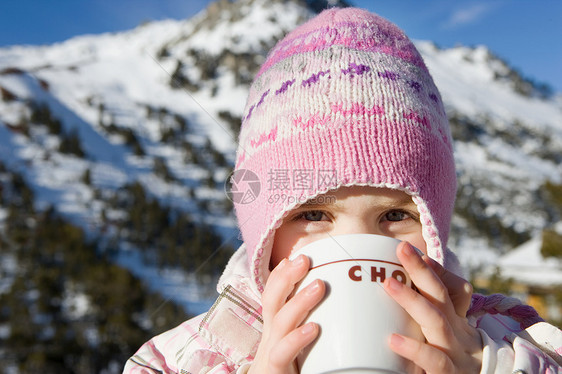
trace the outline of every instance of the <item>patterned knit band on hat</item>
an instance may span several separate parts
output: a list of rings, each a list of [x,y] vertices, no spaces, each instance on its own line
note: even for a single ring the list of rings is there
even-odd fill
[[[401,190],[411,195],[418,208],[428,255],[454,272],[460,272],[456,258],[446,247],[456,190],[456,179],[450,129],[440,95],[418,51],[404,33],[392,23],[374,14],[356,8],[328,9],[291,32],[272,49],[252,84],[243,117],[235,170],[255,173],[262,187],[253,201],[235,203],[236,214],[248,255],[249,266],[260,293],[268,276],[273,236],[286,214],[305,201],[342,186],[365,185]]]

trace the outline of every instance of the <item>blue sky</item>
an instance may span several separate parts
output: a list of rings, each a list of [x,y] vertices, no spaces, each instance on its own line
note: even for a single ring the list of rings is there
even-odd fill
[[[540,82],[546,82],[558,92],[562,92],[562,1],[554,0],[483,0],[479,1],[459,0],[351,0],[352,4],[374,11],[399,25],[413,39],[432,40],[442,47],[450,47],[457,44],[470,45],[484,44],[527,77]],[[19,44],[49,44],[64,40],[76,35],[119,31],[133,28],[144,21],[170,18],[179,19],[186,18],[205,8],[210,0],[1,0],[0,5],[0,46]]]

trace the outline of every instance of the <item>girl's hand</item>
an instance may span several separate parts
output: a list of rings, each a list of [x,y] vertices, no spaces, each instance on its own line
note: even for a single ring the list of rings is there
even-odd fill
[[[325,291],[325,286],[322,281],[316,280],[288,300],[289,296],[293,293],[295,286],[307,274],[310,264],[308,257],[301,255],[292,261],[285,259],[273,270],[268,279],[262,297],[262,302],[264,325],[262,337],[254,360],[248,374],[275,374],[298,373],[295,359],[299,352],[314,340],[319,332],[319,327],[313,323],[301,324],[315,305],[323,298]]]
[[[385,289],[410,315],[420,326],[426,341],[422,342],[396,334],[390,337],[390,348],[396,353],[410,360],[430,374],[480,373],[483,347],[480,335],[476,329],[468,324],[466,313],[471,303],[472,287],[468,282],[445,269],[426,255],[420,257],[409,243],[403,242],[397,247],[397,256],[418,289],[419,293],[392,278],[387,278],[384,283]]]

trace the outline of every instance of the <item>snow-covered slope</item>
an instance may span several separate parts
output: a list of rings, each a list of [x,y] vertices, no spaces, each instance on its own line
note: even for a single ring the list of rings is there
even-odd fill
[[[545,95],[543,90],[523,78],[484,46],[472,48],[463,47],[441,50],[430,42],[417,42],[418,46],[443,96],[451,122],[455,144],[455,154],[460,187],[452,237],[466,263],[487,262],[479,256],[482,252],[503,253],[530,236],[534,236],[544,228],[552,225],[560,219],[543,192],[543,186],[546,181],[558,184],[562,183],[562,108],[560,95]],[[490,227],[488,233],[485,228],[488,223]],[[490,236],[482,242],[482,236]]]
[[[237,2],[217,2],[190,20],[153,22],[124,33],[78,37],[52,46],[0,48],[0,159],[11,169],[21,172],[36,192],[38,206],[53,205],[73,221],[96,235],[111,233],[111,220],[118,220],[124,213],[108,203],[108,194],[136,181],[163,204],[189,212],[196,220],[213,226],[234,247],[238,242],[232,209],[224,193],[224,182],[233,165],[238,127],[249,82],[270,47],[286,32],[312,15],[313,11],[301,1],[241,0]],[[540,191],[546,180],[562,184],[562,100],[542,95],[485,47],[463,47],[441,50],[429,42],[419,41],[418,46],[442,94],[452,121],[460,185],[458,208],[453,223],[451,245],[463,260],[476,264],[489,261],[560,219]],[[61,151],[62,144],[71,140],[77,134],[84,155]],[[36,113],[47,107],[50,118],[61,123],[60,131],[50,129],[45,118]],[[123,254],[122,263],[138,270],[140,265],[130,260]],[[121,250],[135,251],[135,247],[121,245]],[[176,294],[172,286],[167,295]]]

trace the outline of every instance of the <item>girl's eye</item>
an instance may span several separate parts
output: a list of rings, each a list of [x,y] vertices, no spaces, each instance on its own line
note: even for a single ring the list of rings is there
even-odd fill
[[[408,214],[402,211],[395,210],[389,212],[385,214],[384,219],[387,221],[393,221],[391,222],[401,221],[406,219],[410,217],[409,216]]]
[[[307,211],[302,213],[296,218],[303,218],[308,221],[321,221],[324,215],[325,214],[321,211]]]

